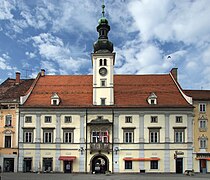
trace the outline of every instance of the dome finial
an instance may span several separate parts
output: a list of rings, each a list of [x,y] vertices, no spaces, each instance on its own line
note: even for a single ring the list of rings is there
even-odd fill
[[[105,11],[104,12],[105,7],[104,0],[102,0],[102,17],[104,17]]]

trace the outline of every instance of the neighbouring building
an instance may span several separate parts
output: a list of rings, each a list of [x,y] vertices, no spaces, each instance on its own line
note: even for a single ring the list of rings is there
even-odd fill
[[[208,122],[210,119],[210,90],[185,90],[185,93],[193,98],[193,105],[195,106],[194,113],[194,150],[193,154],[194,162],[194,170],[197,172],[205,173],[210,172],[210,145],[209,141],[210,137],[210,123]]]
[[[2,171],[7,172],[17,172],[18,156],[18,137],[19,105],[19,101],[20,103],[19,97],[25,94],[30,87],[33,82],[33,79],[20,79],[20,74],[18,71],[16,74],[16,79],[11,79],[9,78],[3,82],[0,86],[0,165],[2,169]]]
[[[27,95],[21,97],[19,132],[19,159],[18,170],[26,172],[31,171],[36,172],[40,171],[45,172],[60,172],[103,173],[109,171],[116,173],[159,172],[166,172],[183,173],[185,169],[193,169],[193,110],[192,99],[184,94],[177,81],[177,69],[172,69],[170,73],[166,74],[136,75],[114,75],[115,55],[112,42],[108,40],[108,33],[110,29],[108,21],[104,16],[104,10],[103,15],[99,22],[97,29],[99,35],[98,39],[94,44],[94,51],[91,58],[93,67],[93,75],[46,75],[44,69],[39,73]]]

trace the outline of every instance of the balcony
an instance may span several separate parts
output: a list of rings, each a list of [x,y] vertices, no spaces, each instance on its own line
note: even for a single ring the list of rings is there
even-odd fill
[[[90,153],[95,152],[108,152],[108,153],[112,151],[112,149],[111,145],[112,147],[111,143],[90,143]]]

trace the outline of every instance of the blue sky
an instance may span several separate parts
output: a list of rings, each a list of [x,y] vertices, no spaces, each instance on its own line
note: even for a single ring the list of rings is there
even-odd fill
[[[109,21],[111,28],[109,39],[114,43],[114,50],[117,54],[116,59],[115,74],[150,74],[169,73],[172,67],[178,67],[178,78],[182,87],[188,89],[210,89],[210,0],[105,0],[105,15]],[[16,71],[20,71],[22,78],[36,77],[40,69],[45,69],[47,74],[92,74],[91,53],[93,50],[92,44],[97,40],[98,35],[96,31],[98,20],[101,16],[101,4],[102,0],[0,0],[0,83],[9,77],[14,78]],[[170,55],[171,58],[166,58]]]

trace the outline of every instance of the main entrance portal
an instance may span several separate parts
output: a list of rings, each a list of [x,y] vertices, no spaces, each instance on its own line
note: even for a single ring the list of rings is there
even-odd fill
[[[103,174],[107,171],[109,170],[109,162],[108,158],[104,155],[100,154],[96,155],[91,159],[91,166],[92,170],[91,168],[92,173],[99,174]]]

